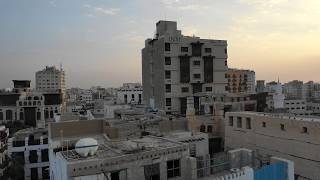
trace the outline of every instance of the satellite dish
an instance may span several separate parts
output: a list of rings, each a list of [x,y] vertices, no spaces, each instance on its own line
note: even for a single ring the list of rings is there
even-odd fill
[[[75,145],[75,151],[79,154],[84,157],[91,156],[95,155],[98,149],[98,144],[97,140],[96,140],[92,138],[82,138],[84,139],[80,139]]]

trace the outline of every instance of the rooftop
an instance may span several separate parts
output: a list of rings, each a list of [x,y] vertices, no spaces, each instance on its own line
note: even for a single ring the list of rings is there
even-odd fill
[[[240,112],[228,112],[228,114],[232,114],[235,113],[235,114],[239,113],[249,115],[259,116],[264,117],[270,117],[284,119],[293,120],[309,122],[320,122],[320,117],[316,116],[307,116],[309,117],[303,116],[296,116],[292,114],[288,113],[269,113],[255,112],[247,111],[244,111]]]
[[[159,151],[163,149],[171,148],[176,147],[183,145],[182,143],[172,141],[162,138],[151,136],[146,136],[142,138],[138,138],[129,140],[119,141],[111,141],[101,135],[90,136],[98,141],[98,150],[95,155],[86,157],[80,156],[74,149],[68,150],[63,150],[61,153],[64,158],[69,162],[85,160],[99,160],[119,157],[128,154],[135,154],[144,152]],[[70,144],[77,142],[76,137],[70,141]]]

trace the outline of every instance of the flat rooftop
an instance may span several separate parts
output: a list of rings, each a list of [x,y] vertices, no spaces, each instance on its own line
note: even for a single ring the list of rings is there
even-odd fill
[[[273,113],[255,112],[247,111],[244,111],[240,112],[228,112],[228,114],[237,114],[237,113],[249,115],[264,117],[268,117],[284,119],[300,121],[311,122],[320,122],[320,117],[316,116],[296,116],[292,114],[288,113]]]
[[[24,129],[20,130],[14,134],[14,140],[19,140],[24,141],[26,137],[30,137],[28,136],[32,135],[34,136],[34,139],[40,139],[41,135],[43,138],[47,138],[48,136],[48,129],[46,128],[26,128],[28,129]]]
[[[61,153],[65,160],[69,162],[91,160],[99,160],[118,157],[130,154],[135,154],[145,152],[158,151],[170,148],[178,147],[184,144],[177,142],[168,140],[168,139],[151,136],[146,136],[142,138],[138,138],[134,139],[118,141],[111,141],[101,135],[97,135],[89,137],[98,140],[98,149],[95,155],[86,157],[80,156],[74,149],[70,150],[64,149]],[[76,143],[75,139],[69,143]]]

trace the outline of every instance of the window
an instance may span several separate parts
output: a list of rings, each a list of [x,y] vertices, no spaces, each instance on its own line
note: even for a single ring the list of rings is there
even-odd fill
[[[307,127],[302,127],[302,133],[308,133],[308,131]]]
[[[229,53],[227,52],[227,48],[225,48],[225,54]]]
[[[227,66],[227,61],[225,61],[225,66]]]
[[[237,126],[238,128],[242,128],[242,119],[243,118],[239,117],[237,119]]]
[[[200,61],[196,60],[198,61],[193,61],[193,65],[196,66],[200,66]]]
[[[172,92],[171,91],[171,84],[166,84],[165,86],[167,94],[168,93]]]
[[[167,71],[166,69],[165,74],[165,79],[171,79],[171,71]]]
[[[205,132],[206,127],[204,127],[206,126],[202,124],[200,127],[200,132]]]
[[[212,133],[213,128],[211,127],[213,126],[209,125],[207,127],[207,131],[208,133]]]
[[[170,51],[171,49],[170,43],[165,43],[165,51]]]
[[[285,131],[285,127],[284,124],[280,124],[280,127],[282,131]]]
[[[135,95],[133,93],[131,96],[132,99],[135,99]]]
[[[189,92],[189,88],[187,87],[182,87],[181,89],[182,90],[180,91],[184,93]]]
[[[212,51],[212,49],[210,48],[205,48],[205,52],[207,53],[211,53]]]
[[[171,65],[171,57],[165,57],[165,65]]]
[[[181,47],[181,52],[188,52],[188,47]]]
[[[262,127],[266,128],[264,127],[266,127],[266,122],[262,122]]]
[[[200,79],[201,75],[200,77],[200,74],[193,74],[194,79]]]
[[[212,87],[206,87],[205,89],[207,92],[211,92],[212,91]]]
[[[233,126],[233,117],[231,115],[229,118],[229,126]]]
[[[167,176],[168,180],[170,178],[179,177],[180,175],[180,160],[170,160],[172,161],[167,161]]]
[[[246,129],[251,129],[251,118],[246,118]]]
[[[166,106],[171,106],[171,98],[166,98]]]

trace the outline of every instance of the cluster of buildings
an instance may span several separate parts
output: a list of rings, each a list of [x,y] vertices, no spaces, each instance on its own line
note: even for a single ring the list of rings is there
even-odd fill
[[[66,88],[65,73],[62,68],[48,67],[36,73],[36,89],[32,88],[29,80],[14,80],[12,90],[0,92],[0,176],[13,179],[89,180],[198,180],[316,180],[320,178],[319,139],[320,121],[319,84],[312,82],[293,81],[282,85],[279,81],[266,83],[262,80],[256,80],[254,71],[228,67],[227,40],[204,39],[194,36],[185,36],[177,28],[177,23],[172,21],[159,21],[156,25],[156,32],[154,38],[147,39],[142,50],[142,83],[124,83],[120,88],[105,88],[97,86],[89,89]]]

